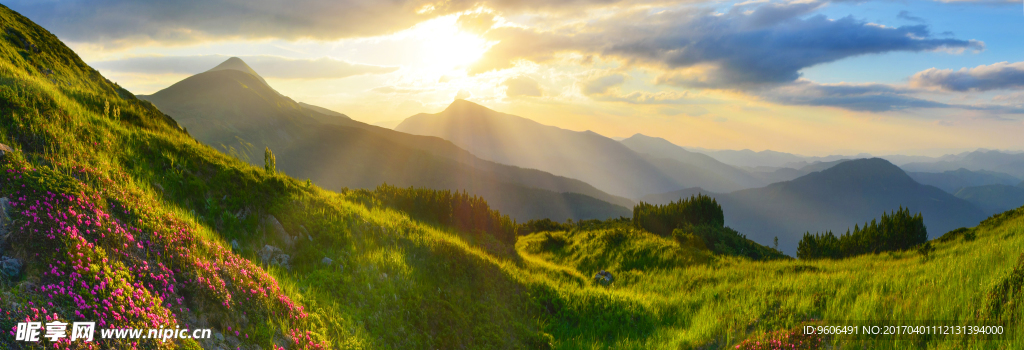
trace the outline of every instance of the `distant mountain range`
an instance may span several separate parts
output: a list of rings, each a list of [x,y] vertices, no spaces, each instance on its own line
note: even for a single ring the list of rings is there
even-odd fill
[[[908,171],[917,172],[943,172],[962,168],[974,171],[984,170],[1005,173],[1020,178],[1024,178],[1024,153],[1020,153],[1014,154],[991,150],[979,150],[977,151],[945,156],[934,162],[920,162],[904,164],[902,167]]]
[[[662,138],[652,137],[641,134],[636,134],[629,138],[618,141],[635,152],[646,155],[651,163],[673,178],[682,186],[698,186],[713,191],[732,191],[747,188],[764,186],[771,182],[762,177],[723,163],[707,155],[689,151]]]
[[[753,151],[748,149],[738,150],[717,150],[694,147],[686,147],[687,150],[708,155],[724,163],[735,166],[746,168],[789,168],[798,169],[813,163],[824,162],[831,162],[843,159],[866,158],[873,157],[869,154],[865,153],[854,155],[833,155],[821,157],[805,156],[789,153],[770,150],[758,151]]]
[[[767,185],[765,178],[754,175],[705,155],[688,151],[663,139],[638,135],[619,141],[588,131],[578,132],[541,124],[526,118],[498,112],[468,101],[458,100],[444,111],[434,114],[421,113],[407,119],[397,126],[395,130],[420,135],[436,136],[448,140],[482,158],[501,163],[546,171],[554,174],[583,180],[608,193],[631,198],[689,187],[699,186],[717,191],[729,191]]]
[[[309,178],[326,189],[355,188],[373,188],[382,183],[403,187],[413,186],[440,189],[463,190],[483,197],[495,208],[519,220],[547,218],[563,222],[566,218],[583,219],[628,216],[632,201],[603,192],[584,182],[531,169],[525,169],[483,160],[447,141],[438,138],[411,135],[355,121],[339,113],[314,106],[298,103],[274,90],[254,71],[239,58],[231,58],[212,70],[192,76],[154,94],[138,97],[150,101],[181,124],[199,141],[230,151],[254,164],[263,165],[263,149],[268,146],[276,155],[278,169],[296,178]]]
[[[980,186],[965,187],[956,192],[955,196],[965,200],[975,205],[988,215],[993,215],[1024,206],[1024,186],[1013,186],[1002,184],[992,184]]]
[[[973,171],[962,168],[955,170],[946,171],[939,173],[917,172],[908,172],[909,176],[919,183],[927,185],[932,185],[950,193],[956,193],[961,189],[967,187],[999,184],[1012,186],[1018,184],[1021,180],[1018,178],[1008,174],[983,170]]]
[[[457,100],[443,111],[435,114],[421,113],[408,118],[397,126],[395,130],[412,134],[434,136],[448,140],[482,158],[500,163],[541,170],[554,174],[582,180],[608,193],[629,198],[636,198],[646,194],[663,192],[680,188],[674,179],[660,170],[656,165],[618,142],[590,131],[578,132],[541,124],[529,119],[498,112],[465,100]]]
[[[774,237],[778,237],[781,250],[791,255],[795,254],[796,246],[805,231],[816,232],[831,230],[838,234],[865,222],[880,217],[882,213],[892,211],[902,206],[923,214],[930,238],[934,238],[954,228],[975,225],[987,215],[966,200],[958,198],[935,187],[919,184],[898,167],[882,158],[848,160],[821,171],[811,173],[790,181],[777,183],[761,188],[742,190],[726,194],[706,192],[698,187],[641,198],[648,203],[665,203],[700,192],[715,197],[723,207],[727,225],[761,244],[771,244]]]

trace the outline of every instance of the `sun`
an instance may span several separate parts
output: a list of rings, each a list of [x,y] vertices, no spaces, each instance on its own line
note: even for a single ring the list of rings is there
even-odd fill
[[[491,45],[488,41],[478,35],[466,32],[460,29],[456,23],[458,15],[450,15],[433,19],[419,24],[409,30],[407,34],[416,40],[416,45],[419,46],[418,55],[413,61],[418,68],[437,74],[443,74],[462,69],[480,59]]]

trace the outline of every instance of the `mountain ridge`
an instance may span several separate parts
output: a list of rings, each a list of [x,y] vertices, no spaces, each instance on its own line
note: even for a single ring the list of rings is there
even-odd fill
[[[760,188],[746,189],[728,193],[702,192],[717,199],[725,213],[726,225],[745,234],[757,243],[770,244],[775,236],[779,238],[780,249],[789,254],[795,254],[797,243],[804,232],[821,232],[830,230],[838,234],[902,206],[923,214],[930,238],[936,238],[947,231],[960,227],[974,226],[987,216],[972,204],[935,187],[917,183],[900,168],[881,158],[871,158],[846,161],[824,170],[811,173],[789,181],[776,183]],[[674,200],[674,195],[692,195],[695,190],[691,189],[644,198],[656,204]]]
[[[507,166],[479,159],[448,141],[434,137],[410,135],[352,120],[320,113],[278,93],[256,75],[245,72],[244,60],[230,59],[216,69],[191,76],[151,95],[139,97],[150,101],[183,124],[196,139],[240,156],[256,166],[261,164],[262,149],[269,148],[277,155],[279,168],[293,176],[310,179],[323,187],[336,190],[346,187],[372,189],[383,183],[401,187],[415,186],[451,190],[465,190],[484,196],[494,207],[522,220],[543,218],[543,212],[549,211],[552,219],[589,219],[594,217],[575,217],[580,212],[604,212],[599,218],[625,216],[633,201],[607,194],[583,182],[538,171]],[[579,211],[568,205],[569,202],[604,209]],[[506,189],[518,195],[506,195],[497,189]],[[334,120],[330,125],[319,122],[324,118]],[[576,192],[584,197],[571,196]]]

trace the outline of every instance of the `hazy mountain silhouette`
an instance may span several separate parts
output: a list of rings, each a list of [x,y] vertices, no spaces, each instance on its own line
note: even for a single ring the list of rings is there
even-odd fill
[[[345,120],[351,120],[351,118],[344,114],[325,108],[301,102],[297,103],[304,108],[311,110],[318,113],[320,115],[314,114],[312,117],[323,123],[332,124],[336,124]],[[320,116],[326,116],[330,118],[323,118]]]
[[[913,213],[922,212],[931,239],[955,228],[974,225],[987,216],[982,211],[970,203],[934,187],[919,184],[898,167],[883,159],[873,158],[846,161],[819,172],[815,172],[790,181],[777,183],[761,188],[743,190],[725,194],[703,192],[715,197],[723,207],[727,225],[762,244],[770,244],[775,236],[779,238],[780,249],[794,255],[798,241],[806,231],[815,232],[830,230],[841,233],[857,224],[861,225],[901,206],[910,208]],[[644,197],[645,202],[662,203],[693,194],[694,188],[675,193]]]
[[[934,162],[917,162],[905,164],[901,167],[909,172],[943,172],[962,168],[974,171],[984,170],[1005,173],[1020,178],[1024,178],[1024,153],[1011,154],[993,150],[978,150],[971,152],[967,152],[955,155],[949,155],[938,158],[941,160]]]
[[[939,173],[917,172],[908,172],[908,175],[916,181],[922,184],[935,186],[950,193],[957,193],[961,188],[997,184],[1012,186],[1020,182],[1020,179],[1011,175],[1002,173],[983,170],[973,171],[962,168],[955,170],[947,171]]]
[[[606,192],[616,195],[634,198],[647,194],[664,192],[684,187],[650,160],[631,150],[621,143],[590,131],[578,132],[541,124],[525,118],[498,112],[465,100],[456,100],[441,113],[431,114],[421,113],[406,119],[395,130],[415,134],[441,137],[472,152],[481,158],[501,163],[541,170],[555,174],[582,180]]]
[[[975,205],[988,215],[992,215],[1015,209],[1024,205],[1024,187],[1001,184],[991,184],[979,186],[965,187],[956,192],[955,196],[965,200]]]
[[[863,153],[855,155],[804,156],[790,153],[767,150],[756,152],[748,149],[738,150],[723,150],[707,149],[696,147],[683,147],[690,151],[707,155],[724,163],[738,167],[744,170],[765,173],[769,173],[776,170],[794,169],[798,170],[817,163],[833,163],[837,161],[846,159],[871,158],[871,154]],[[905,156],[892,156],[901,159],[908,158]],[[916,157],[911,157],[915,160],[928,158]]]
[[[728,192],[748,188],[764,186],[769,183],[762,178],[732,166],[723,163],[707,155],[689,151],[662,138],[652,137],[641,134],[636,134],[631,137],[620,141],[624,145],[635,152],[649,156],[649,161],[684,186],[698,186],[715,192]]]
[[[189,77],[152,95],[139,97],[150,101],[181,124],[199,141],[236,152],[253,164],[263,165],[263,148],[270,147],[276,155],[278,169],[297,178],[309,178],[326,189],[355,188],[372,188],[384,183],[402,187],[412,186],[466,191],[484,197],[495,208],[520,220],[549,217],[554,220],[618,217],[629,213],[630,200],[609,195],[579,180],[556,176],[536,170],[519,168],[482,160],[449,142],[438,138],[410,135],[352,120],[338,113],[313,106],[300,104],[274,90],[240,59],[232,58],[212,70]],[[320,121],[330,119],[330,124]]]

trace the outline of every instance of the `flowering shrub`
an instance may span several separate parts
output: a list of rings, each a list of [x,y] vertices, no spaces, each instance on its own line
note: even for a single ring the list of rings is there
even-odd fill
[[[0,326],[14,334],[16,322],[95,321],[98,328],[203,328],[187,321],[199,306],[204,314],[219,314],[218,323],[229,330],[235,325],[234,335],[248,339],[248,334],[238,333],[248,318],[288,320],[293,326],[301,327],[308,313],[287,297],[274,278],[259,267],[216,244],[197,238],[195,229],[170,213],[162,212],[157,204],[115,183],[98,170],[80,166],[71,166],[73,177],[46,168],[35,169],[8,163],[0,174],[0,196],[9,197],[16,224],[11,241],[27,254],[28,265],[39,267],[38,280],[23,296],[25,304],[0,305]],[[71,342],[66,338],[50,345],[56,348],[177,348],[180,344],[143,339],[136,342],[97,339],[95,343]],[[324,343],[315,341],[308,331],[289,329],[297,349],[323,349]],[[76,178],[89,178],[103,185],[96,191]]]
[[[828,342],[827,337],[815,334],[804,334],[803,329],[798,327],[793,329],[776,331],[771,333],[766,333],[759,337],[745,340],[736,345],[733,349],[748,350],[801,350],[822,349]]]

